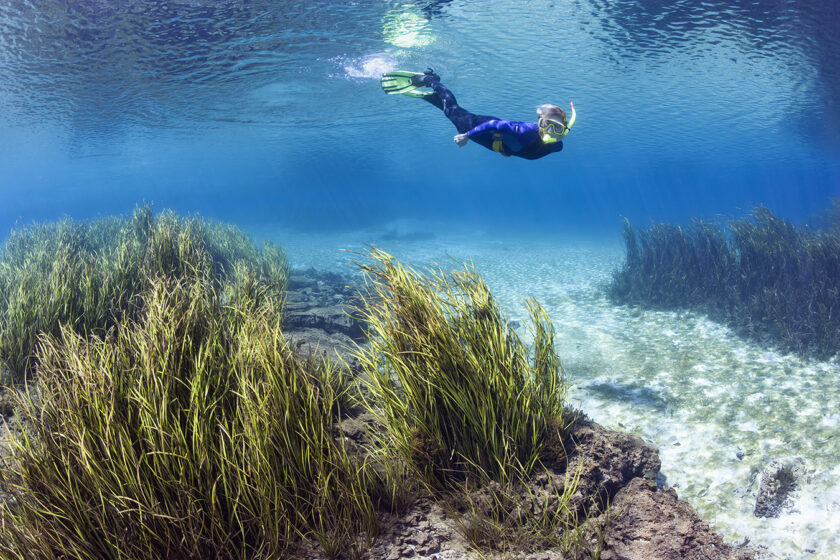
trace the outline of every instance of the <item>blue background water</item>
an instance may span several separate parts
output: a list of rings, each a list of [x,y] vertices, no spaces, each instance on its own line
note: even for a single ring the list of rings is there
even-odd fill
[[[247,228],[277,225],[312,230],[366,228],[405,218],[486,228],[618,234],[622,216],[644,225],[651,220],[685,221],[691,217],[740,216],[758,203],[799,222],[840,194],[840,10],[837,2],[613,1],[478,0],[328,2],[321,0],[271,2],[6,0],[0,6],[0,230],[3,235],[16,223],[127,212],[143,201],[235,222]],[[508,119],[533,120],[538,103],[575,104],[580,116],[563,152],[534,162],[500,157],[474,144],[459,149],[451,140],[455,130],[439,111],[419,100],[382,94],[377,81],[381,72],[397,68],[420,70],[432,65],[467,109]]]

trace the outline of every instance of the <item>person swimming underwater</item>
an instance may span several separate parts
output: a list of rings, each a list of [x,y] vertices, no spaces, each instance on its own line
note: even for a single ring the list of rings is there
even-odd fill
[[[546,104],[537,106],[538,122],[509,121],[490,116],[474,114],[459,106],[452,92],[441,83],[440,78],[431,68],[422,73],[398,71],[383,74],[381,81],[382,90],[390,94],[402,94],[423,99],[442,110],[460,133],[453,137],[456,144],[462,148],[471,140],[506,157],[514,156],[534,160],[564,149],[562,140],[568,133],[577,118],[573,103],[571,103],[572,118],[568,120],[565,111],[554,105]],[[423,87],[429,87],[432,91],[417,91]]]

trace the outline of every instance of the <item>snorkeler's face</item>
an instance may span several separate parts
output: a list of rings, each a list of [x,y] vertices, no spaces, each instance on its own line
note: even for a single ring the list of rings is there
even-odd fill
[[[544,142],[549,143],[558,141],[568,133],[568,128],[561,122],[557,120],[543,117],[538,120],[538,125]]]

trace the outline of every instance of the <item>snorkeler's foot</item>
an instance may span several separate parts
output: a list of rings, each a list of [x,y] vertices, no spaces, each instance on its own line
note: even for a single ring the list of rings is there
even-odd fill
[[[440,81],[441,79],[439,75],[431,68],[427,68],[424,73],[424,75],[426,78],[427,82]]]
[[[432,82],[439,82],[440,78],[438,74],[436,74],[432,68],[428,68],[423,74],[417,74],[411,77],[411,84],[417,87],[429,87]]]

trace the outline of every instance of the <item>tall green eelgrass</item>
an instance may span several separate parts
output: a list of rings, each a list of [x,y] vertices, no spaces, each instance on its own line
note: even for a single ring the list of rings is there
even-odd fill
[[[484,281],[470,264],[448,274],[439,269],[424,273],[402,265],[385,252],[374,248],[369,252],[370,262],[359,264],[366,277],[368,290],[357,311],[367,326],[368,344],[355,352],[367,378],[368,403],[385,430],[378,438],[383,453],[406,465],[418,480],[437,497],[473,550],[481,556],[490,549],[513,555],[552,547],[570,558],[583,557],[598,548],[590,548],[571,503],[578,486],[580,472],[565,472],[566,460],[563,444],[567,427],[565,374],[555,350],[553,325],[545,311],[533,299],[527,302],[533,324],[533,347],[529,350],[508,323]],[[560,485],[534,486],[531,475],[544,468],[546,480],[559,477]]]
[[[188,274],[182,279],[156,279],[142,299],[142,312],[136,320],[125,319],[102,337],[85,337],[65,326],[58,336],[41,336],[38,351],[38,401],[20,402],[27,429],[14,443],[15,460],[2,470],[4,484],[16,500],[1,513],[0,556],[7,558],[243,559],[278,558],[303,539],[318,541],[330,557],[356,549],[359,534],[368,539],[375,535],[374,483],[366,466],[348,453],[334,431],[339,411],[334,367],[295,357],[280,330],[280,307],[276,298],[266,297],[267,287],[256,285],[240,274],[237,288],[226,291],[214,285],[212,276]]]
[[[625,221],[626,263],[613,277],[610,293],[616,301],[624,303],[696,309],[728,324],[748,337],[770,342],[782,349],[820,358],[828,358],[840,351],[840,215],[836,202],[834,214],[828,217],[829,227],[818,230],[795,226],[763,207],[756,208],[750,217],[722,225],[697,221],[685,228],[667,224],[655,224],[639,232]]]
[[[51,224],[36,225],[12,232],[0,252],[0,365],[9,368],[13,381],[20,382],[32,371],[35,343],[40,332],[58,335],[62,326],[84,333],[101,333],[125,316],[135,317],[139,309],[137,295],[149,289],[153,279],[163,276],[173,278],[212,276],[216,282],[244,267],[256,274],[275,296],[282,296],[287,282],[288,268],[284,253],[270,243],[260,251],[246,234],[233,227],[209,222],[198,218],[184,219],[170,212],[154,215],[148,205],[136,210],[131,218],[107,218],[86,224],[66,220]]]
[[[388,442],[430,487],[453,488],[466,480],[508,483],[524,480],[540,461],[549,438],[559,438],[565,399],[564,373],[554,348],[554,331],[546,313],[535,301],[528,302],[535,331],[534,350],[531,354],[504,318],[486,284],[471,266],[449,273],[435,271],[425,274],[403,266],[386,253],[373,248],[370,253],[372,263],[361,264],[370,290],[359,312],[366,324],[370,344],[358,351],[358,358],[369,379],[370,398],[388,432]]]

